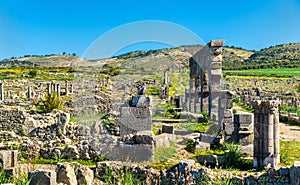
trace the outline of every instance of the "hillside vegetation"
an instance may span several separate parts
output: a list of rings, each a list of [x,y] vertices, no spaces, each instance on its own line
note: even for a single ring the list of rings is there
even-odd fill
[[[111,57],[111,58],[89,61],[73,55],[64,54],[39,56],[35,55],[27,55],[23,57],[7,59],[0,61],[0,67],[11,67],[22,66],[29,67],[27,66],[56,67],[93,67],[93,69],[102,68],[102,66],[109,66],[118,67],[129,70],[132,68],[143,70],[164,70],[172,68],[183,68],[187,69],[189,58],[202,47],[199,45],[191,45],[189,46],[182,46],[174,48],[167,48],[155,50],[143,50],[131,52],[117,56]],[[252,51],[237,47],[231,46],[223,46],[223,69],[228,70],[264,69],[267,68],[300,68],[300,43],[291,43],[289,44],[284,44],[273,46],[257,51]]]
[[[223,67],[223,69],[233,70],[250,69],[254,69],[277,68],[299,68],[300,66],[300,43],[292,43],[288,44],[283,44],[269,47],[253,53],[249,58],[244,60],[245,61],[237,62],[233,60],[224,60]]]

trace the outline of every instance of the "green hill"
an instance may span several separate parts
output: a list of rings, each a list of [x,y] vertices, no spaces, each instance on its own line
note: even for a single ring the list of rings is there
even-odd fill
[[[223,67],[225,69],[233,70],[248,69],[254,69],[277,68],[299,68],[300,66],[300,43],[291,43],[289,44],[283,44],[269,47],[255,52],[247,59],[243,61],[239,62],[237,62],[233,60],[224,60]]]

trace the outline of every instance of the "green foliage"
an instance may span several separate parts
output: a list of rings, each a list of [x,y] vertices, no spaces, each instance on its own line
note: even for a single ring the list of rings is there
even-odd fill
[[[205,122],[199,123],[187,122],[189,123],[183,123],[175,124],[175,128],[181,130],[185,130],[201,133],[205,133],[208,129],[211,124],[209,122]]]
[[[118,184],[125,185],[143,185],[144,183],[139,180],[140,179],[135,178],[132,172],[126,169],[123,175],[120,174],[120,172],[113,170],[109,168],[106,168],[105,170],[104,185]]]
[[[196,147],[196,143],[193,141],[188,141],[186,144],[185,150],[191,153],[195,153]]]
[[[170,142],[170,146],[168,147],[156,147],[154,150],[154,163],[163,163],[165,162],[170,158],[176,153],[176,144],[174,142]]]
[[[153,87],[147,87],[146,93],[148,94],[146,95],[159,96],[159,88],[155,86],[151,86]]]
[[[300,116],[300,109],[296,108],[298,107],[292,106],[280,106],[279,109],[279,111],[286,111],[288,113],[297,113],[297,116]]]
[[[299,68],[300,66],[300,62],[299,43],[291,43],[289,44],[285,44],[274,46],[272,46],[268,48],[263,49],[253,54],[247,59],[242,62],[240,62],[238,58],[236,59],[229,59],[229,60],[224,57],[223,68],[224,69],[236,70],[247,69],[253,69],[276,68]]]
[[[8,178],[8,176],[3,169],[0,169],[0,184],[10,183],[12,180],[11,178]]]
[[[300,66],[297,68],[274,68],[270,67],[267,69],[257,69],[239,70],[223,70],[223,74],[227,76],[247,76],[266,77],[274,77],[278,78],[279,77],[283,77],[300,76]]]
[[[233,114],[237,113],[237,110],[235,109],[231,110],[233,111]]]
[[[227,162],[226,167],[231,167],[236,168],[234,167],[238,168],[242,167],[242,162],[244,156],[245,158],[245,154],[242,153],[238,146],[238,145],[233,144],[229,143],[231,144],[226,144],[224,145],[224,149],[228,151],[224,153],[227,158]]]
[[[249,107],[246,105],[240,102],[236,103],[235,104],[240,107],[244,110],[244,111],[252,113],[254,113],[254,109]]]
[[[55,109],[62,110],[64,105],[66,101],[66,100],[62,99],[64,98],[60,96],[58,96],[57,92],[53,92],[53,93],[45,95],[44,99],[42,100],[42,104],[43,104],[42,108],[44,112],[49,113],[53,111]]]
[[[31,180],[32,179],[28,179],[28,175],[24,173],[24,174],[18,176],[14,181],[15,185],[29,185]]]
[[[202,117],[203,115],[204,122],[208,122],[210,118],[209,117],[208,111],[201,111]]]
[[[29,73],[29,74],[31,77],[32,78],[36,77],[38,73],[38,71],[36,70],[31,70]]]

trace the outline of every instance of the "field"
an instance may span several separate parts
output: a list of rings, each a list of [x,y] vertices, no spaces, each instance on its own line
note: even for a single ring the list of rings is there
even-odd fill
[[[224,70],[223,73],[224,75],[229,76],[259,76],[278,77],[290,77],[294,76],[296,77],[300,77],[300,68],[273,68],[269,69],[262,69],[244,70]]]

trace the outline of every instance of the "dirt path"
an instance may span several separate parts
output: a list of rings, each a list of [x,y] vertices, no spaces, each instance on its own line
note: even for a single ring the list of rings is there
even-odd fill
[[[280,123],[280,139],[285,140],[293,140],[300,141],[300,126],[293,125],[285,123]]]

